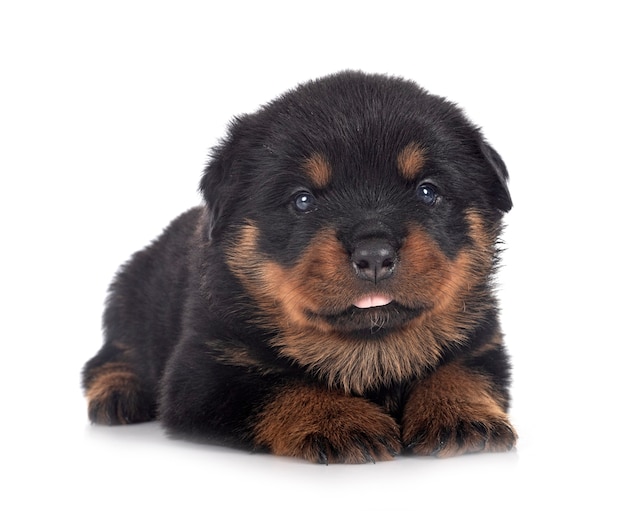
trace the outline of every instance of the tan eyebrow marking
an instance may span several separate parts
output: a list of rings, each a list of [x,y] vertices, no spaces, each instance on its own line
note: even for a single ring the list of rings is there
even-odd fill
[[[422,169],[426,161],[425,152],[417,143],[411,141],[399,154],[397,160],[398,169],[402,177],[408,180],[414,179]]]
[[[324,188],[330,183],[332,172],[329,164],[325,157],[318,153],[315,153],[304,162],[304,169],[307,174],[316,188]]]

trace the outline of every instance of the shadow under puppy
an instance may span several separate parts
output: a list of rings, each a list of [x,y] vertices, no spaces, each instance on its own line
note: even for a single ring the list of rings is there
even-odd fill
[[[105,341],[99,353],[84,366],[83,377],[90,419],[96,423],[121,424],[159,419],[170,434],[315,461],[356,463],[389,459],[400,453],[447,456],[469,452],[509,450],[517,436],[507,417],[509,368],[492,287],[502,215],[513,206],[506,186],[507,172],[502,160],[456,106],[402,79],[344,71],[300,86],[253,113],[233,120],[226,138],[213,152],[201,182],[205,205],[182,214],[147,248],[135,254],[120,271],[111,286],[104,317]]]

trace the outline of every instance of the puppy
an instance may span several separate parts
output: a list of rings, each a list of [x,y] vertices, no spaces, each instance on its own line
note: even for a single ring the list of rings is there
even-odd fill
[[[233,120],[227,136],[213,151],[200,184],[205,204],[180,216],[148,247],[134,255],[112,282],[104,316],[105,341],[99,353],[84,366],[83,381],[91,421],[104,424],[124,424],[159,419],[171,435],[328,463],[358,463],[390,459],[400,453],[445,456],[482,451],[503,451],[513,448],[517,436],[507,417],[510,371],[493,290],[502,215],[512,207],[504,162],[456,106],[404,79],[344,71],[300,86],[253,113]]]

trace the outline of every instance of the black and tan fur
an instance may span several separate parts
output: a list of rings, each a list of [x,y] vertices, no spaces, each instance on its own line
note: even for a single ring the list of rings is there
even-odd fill
[[[213,152],[201,182],[205,204],[178,217],[152,245],[134,255],[113,281],[104,317],[105,341],[99,353],[84,367],[83,380],[92,422],[122,424],[159,419],[171,435],[324,462],[363,462],[389,459],[401,453],[444,456],[481,451],[511,450],[517,437],[508,419],[509,362],[502,340],[492,282],[497,263],[502,214],[511,208],[505,164],[457,107],[406,80],[346,71],[302,85],[252,114],[234,120],[224,141]]]

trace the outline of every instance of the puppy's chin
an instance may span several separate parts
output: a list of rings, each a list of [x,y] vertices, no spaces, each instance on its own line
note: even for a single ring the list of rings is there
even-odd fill
[[[330,326],[333,330],[359,338],[381,337],[388,333],[401,328],[413,319],[419,316],[426,310],[426,306],[408,307],[395,301],[383,300],[376,301],[369,296],[341,311],[320,313],[315,313],[311,311],[306,311],[310,320],[321,320]]]

